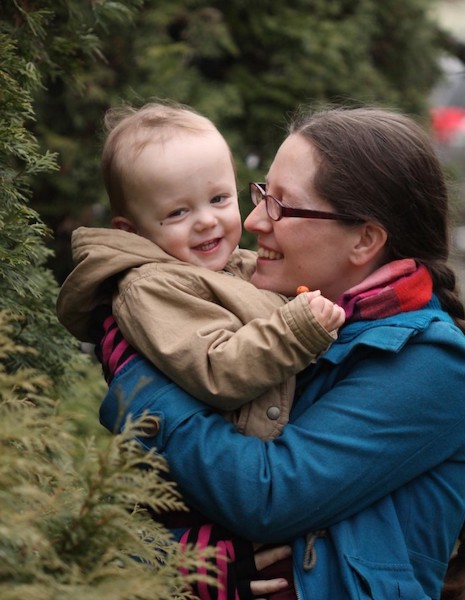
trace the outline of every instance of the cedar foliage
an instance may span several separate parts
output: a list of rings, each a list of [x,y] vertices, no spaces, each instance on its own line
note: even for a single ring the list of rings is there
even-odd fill
[[[178,493],[166,477],[166,463],[154,453],[143,453],[131,439],[144,423],[129,423],[124,434],[97,440],[90,436],[77,416],[80,407],[93,405],[95,413],[104,388],[97,385],[94,393],[80,385],[92,368],[56,319],[54,306],[59,287],[46,264],[50,254],[45,243],[50,232],[31,205],[32,187],[40,173],[54,173],[59,168],[56,155],[40,146],[36,132],[36,96],[51,80],[74,81],[82,68],[82,61],[100,55],[97,31],[111,15],[126,18],[141,2],[98,2],[14,0],[0,3],[0,311],[0,595],[3,600],[29,599],[155,600],[192,597],[186,586],[190,579],[179,575],[178,565],[188,568],[204,559],[192,550],[181,555],[169,532],[141,508],[150,507],[155,513],[184,507]]]
[[[67,598],[105,600],[167,600],[192,597],[186,587],[187,578],[181,578],[177,570],[181,560],[179,549],[162,526],[145,514],[140,505],[149,507],[158,514],[165,510],[183,510],[183,505],[173,483],[164,478],[166,463],[153,452],[143,453],[134,439],[145,423],[129,423],[123,434],[109,437],[109,442],[100,450],[92,438],[78,442],[69,423],[54,411],[55,403],[49,396],[51,382],[39,371],[23,368],[9,373],[2,362],[11,351],[28,352],[27,348],[19,348],[10,337],[15,330],[7,313],[0,314],[0,506],[0,597],[4,600],[15,600],[21,597],[47,600]],[[190,551],[182,555],[183,565],[189,566],[200,560],[199,555]]]
[[[18,346],[34,347],[35,353],[24,353],[13,350],[4,359],[10,370],[33,365],[56,381],[64,376],[66,364],[73,354],[71,342],[67,339],[55,318],[53,309],[56,296],[56,284],[52,275],[44,266],[50,252],[45,245],[44,240],[47,230],[36,211],[31,208],[29,204],[31,182],[39,173],[56,169],[56,157],[48,151],[41,153],[36,137],[25,127],[34,117],[32,93],[40,84],[40,76],[34,64],[25,56],[19,55],[17,42],[4,32],[0,30],[0,175],[1,179],[0,194],[0,310],[12,311],[20,318],[16,319],[15,336]]]

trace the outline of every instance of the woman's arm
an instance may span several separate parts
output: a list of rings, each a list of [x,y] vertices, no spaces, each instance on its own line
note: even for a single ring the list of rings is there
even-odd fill
[[[463,447],[465,370],[465,352],[463,348],[422,342],[420,334],[398,354],[369,348],[350,368],[351,372],[320,397],[317,386],[328,383],[322,374],[314,380],[297,403],[294,420],[275,441],[263,443],[258,438],[241,436],[219,416],[181,390],[143,361],[125,373],[124,387],[130,395],[142,375],[148,375],[153,380],[135,394],[124,411],[138,417],[145,411],[160,417],[160,428],[153,437],[142,440],[143,445],[156,447],[168,460],[171,474],[189,503],[206,514],[214,515],[217,522],[255,541],[272,542],[287,540],[299,534],[328,526],[358,511],[443,462]],[[117,398],[113,385],[102,407],[102,422],[111,430]],[[328,366],[322,358],[318,367],[323,371]]]

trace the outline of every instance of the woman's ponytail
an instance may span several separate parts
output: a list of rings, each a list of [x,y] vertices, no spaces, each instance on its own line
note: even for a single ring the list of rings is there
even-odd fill
[[[433,288],[439,299],[444,310],[449,313],[454,320],[457,326],[465,333],[465,308],[461,299],[457,284],[457,279],[453,270],[449,267],[445,261],[431,260],[420,260],[429,270],[433,279]]]

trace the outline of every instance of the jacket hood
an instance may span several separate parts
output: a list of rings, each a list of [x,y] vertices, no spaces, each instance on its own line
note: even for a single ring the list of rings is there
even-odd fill
[[[72,233],[72,252],[75,268],[65,281],[60,291],[57,302],[57,314],[60,321],[75,337],[82,341],[95,343],[96,339],[92,317],[93,309],[102,304],[111,304],[113,292],[115,288],[115,279],[127,270],[155,262],[179,262],[159,248],[156,244],[136,234],[114,229],[80,227]]]

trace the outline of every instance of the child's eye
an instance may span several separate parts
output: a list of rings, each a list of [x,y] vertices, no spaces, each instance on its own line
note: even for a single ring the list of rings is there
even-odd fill
[[[216,195],[218,196],[214,196],[210,201],[211,204],[217,204],[224,203],[228,198],[228,196],[224,195]]]
[[[171,212],[171,213],[168,214],[167,218],[174,218],[183,216],[187,211],[187,209],[182,208]]]

